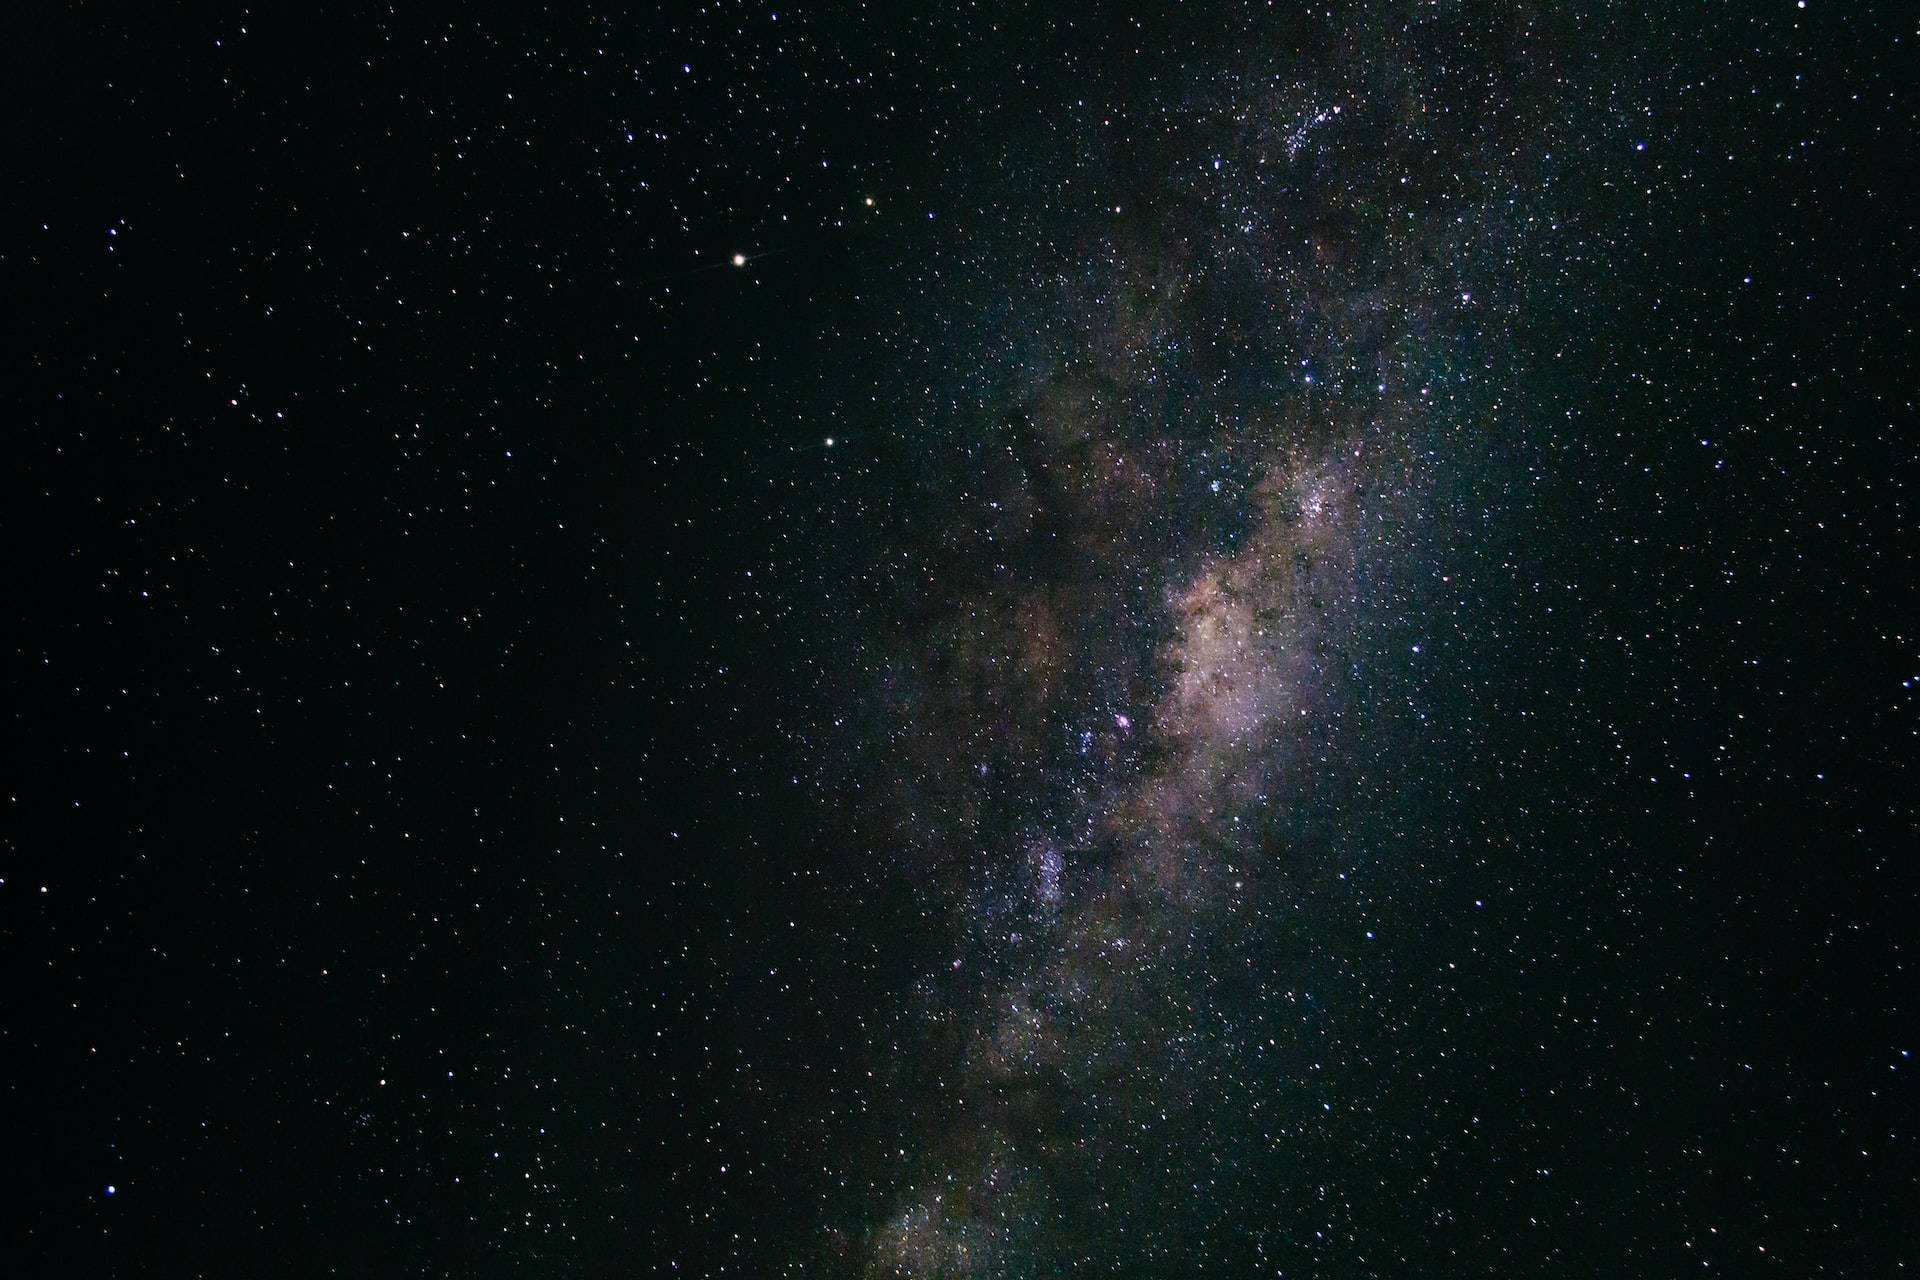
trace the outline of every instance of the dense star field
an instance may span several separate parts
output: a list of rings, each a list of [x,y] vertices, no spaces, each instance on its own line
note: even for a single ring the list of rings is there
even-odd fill
[[[27,1184],[0,1252],[9,1273],[748,1277],[1897,1275],[1915,1263],[1916,575],[1912,537],[1916,137],[1910,17],[1819,0],[1687,10],[1442,4],[675,8],[648,15],[166,14],[127,27],[81,5],[31,31],[6,245],[15,612],[0,930],[12,998],[0,1012],[7,1132]]]

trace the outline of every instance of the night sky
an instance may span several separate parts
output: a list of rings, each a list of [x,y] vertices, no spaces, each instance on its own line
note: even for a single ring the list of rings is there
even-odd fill
[[[0,844],[0,1123],[13,1176],[0,1262],[7,1275],[994,1277],[1894,1276],[1920,1262],[1914,951],[1920,910],[1920,567],[1915,564],[1916,81],[1912,13],[1825,1],[1684,5],[869,4],[459,11],[72,5],[13,24],[5,216],[9,751]]]

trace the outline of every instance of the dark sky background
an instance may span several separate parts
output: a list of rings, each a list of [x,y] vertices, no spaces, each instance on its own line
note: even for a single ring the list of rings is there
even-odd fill
[[[4,241],[10,760],[0,845],[0,1122],[16,1177],[0,1259],[16,1275],[1304,1276],[1890,1276],[1915,1263],[1916,632],[1911,15],[1852,4],[1489,6],[1449,3],[743,7],[433,13],[74,4],[13,22]]]

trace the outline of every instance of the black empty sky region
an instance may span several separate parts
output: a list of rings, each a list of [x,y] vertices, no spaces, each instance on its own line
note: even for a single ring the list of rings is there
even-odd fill
[[[14,1180],[0,1270],[19,1276],[1297,1277],[1899,1276],[1919,1262],[1914,1063],[1920,635],[1915,547],[1916,106],[1911,13],[1829,0],[1666,6],[1454,3],[750,6],[716,1],[614,10],[54,5],[16,23],[5,228],[9,745],[0,856],[0,1087]]]

